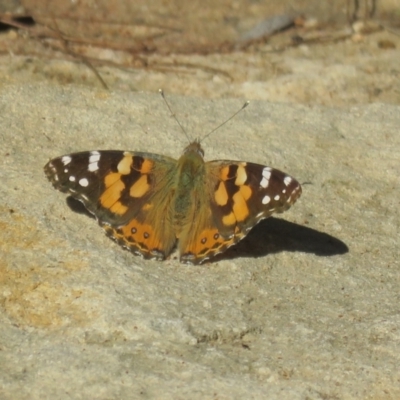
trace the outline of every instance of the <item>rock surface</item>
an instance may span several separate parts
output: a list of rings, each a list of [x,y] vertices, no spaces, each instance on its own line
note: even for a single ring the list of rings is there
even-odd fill
[[[99,149],[120,149],[148,151],[178,157],[187,141],[157,95],[120,92],[111,93],[78,86],[63,87],[42,83],[2,86],[0,96],[1,179],[0,192],[0,398],[5,399],[106,399],[115,398],[212,399],[251,398],[262,399],[400,399],[400,329],[399,202],[400,106],[383,104],[361,105],[342,110],[318,106],[311,107],[255,101],[233,121],[210,136],[204,144],[207,159],[241,159],[270,165],[288,172],[304,183],[302,197],[289,212],[261,223],[240,244],[209,264],[192,268],[181,264],[173,257],[165,262],[145,261],[127,252],[104,236],[94,220],[72,210],[64,195],[52,189],[42,171],[48,159],[70,152]],[[239,100],[207,100],[170,96],[171,105],[191,137],[204,135],[242,105]]]

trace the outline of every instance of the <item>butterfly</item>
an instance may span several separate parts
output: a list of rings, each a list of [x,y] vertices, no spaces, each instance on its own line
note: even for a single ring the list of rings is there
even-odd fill
[[[294,204],[301,194],[301,185],[292,177],[285,173],[267,166],[248,162],[221,160],[204,162],[204,153],[199,140],[195,140],[186,147],[178,160],[165,156],[151,153],[111,150],[73,153],[52,159],[44,167],[45,174],[55,188],[82,202],[88,211],[95,216],[99,224],[111,238],[128,250],[147,259],[164,260],[178,246],[181,262],[188,264],[199,264],[224,251],[245,237],[257,223],[275,213],[281,213]]]

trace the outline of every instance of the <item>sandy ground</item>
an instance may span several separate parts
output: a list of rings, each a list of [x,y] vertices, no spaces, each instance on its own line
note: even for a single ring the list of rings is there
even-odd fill
[[[143,70],[123,71],[100,66],[99,70],[113,90],[105,92],[85,65],[2,54],[0,61],[0,135],[2,154],[0,197],[0,398],[5,399],[155,398],[172,399],[400,399],[400,359],[399,172],[400,138],[399,38],[381,30],[357,41],[352,38],[337,43],[302,46],[285,51],[185,57],[196,66],[191,72]],[[165,262],[145,261],[127,252],[106,238],[94,220],[81,213],[46,181],[42,168],[49,159],[72,151],[112,148],[160,153],[178,158],[187,142],[155,90],[161,86],[167,91],[172,107],[192,138],[208,132],[241,106],[245,97],[251,99],[250,107],[203,142],[207,159],[245,160],[270,165],[290,173],[303,183],[303,196],[289,212],[260,223],[244,240],[212,262],[195,268],[180,264],[174,256]],[[393,42],[394,48],[380,48],[383,39]],[[216,66],[217,72],[197,65]]]

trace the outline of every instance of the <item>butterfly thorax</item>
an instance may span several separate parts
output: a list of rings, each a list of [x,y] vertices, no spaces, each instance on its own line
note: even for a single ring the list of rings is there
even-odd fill
[[[195,217],[195,213],[198,209],[200,205],[199,203],[200,195],[204,189],[206,174],[205,164],[203,158],[204,153],[198,141],[195,141],[185,148],[184,152],[178,161],[177,170],[177,178],[173,203],[174,205],[174,224],[176,235],[178,238],[183,228],[188,224],[192,224]]]

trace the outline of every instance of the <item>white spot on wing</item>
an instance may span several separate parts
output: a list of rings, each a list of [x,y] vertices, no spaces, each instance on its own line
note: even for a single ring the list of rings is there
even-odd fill
[[[98,169],[98,163],[96,162],[92,163],[91,162],[88,166],[88,171],[93,172],[97,171]]]
[[[75,182],[76,179],[75,176],[70,176],[69,179],[69,181],[74,182]]]
[[[93,172],[97,171],[98,169],[98,161],[99,161],[101,156],[99,152],[95,151],[92,151],[90,154],[89,160],[88,171]]]
[[[98,162],[100,160],[100,156],[101,156],[99,152],[97,151],[92,151],[91,153],[90,151],[89,163],[96,162]]]
[[[62,162],[64,166],[68,165],[71,161],[73,159],[69,156],[63,156],[61,159]]]
[[[269,181],[269,180],[264,177],[263,177],[260,183],[260,186],[265,189],[266,188],[268,187]]]
[[[262,200],[262,204],[266,204],[264,205],[268,204],[271,200],[271,198],[267,195],[265,196],[264,196]]]
[[[274,200],[278,201],[280,199],[280,195],[276,195],[274,198]]]
[[[81,178],[79,181],[79,185],[83,187],[87,187],[89,183],[88,179],[86,178]]]
[[[284,183],[287,187],[292,181],[292,178],[290,176],[286,176],[284,179]]]
[[[263,177],[260,183],[260,186],[265,189],[266,188],[267,188],[269,184],[269,180],[271,175],[271,170],[269,167],[265,167],[263,170],[262,175]]]

